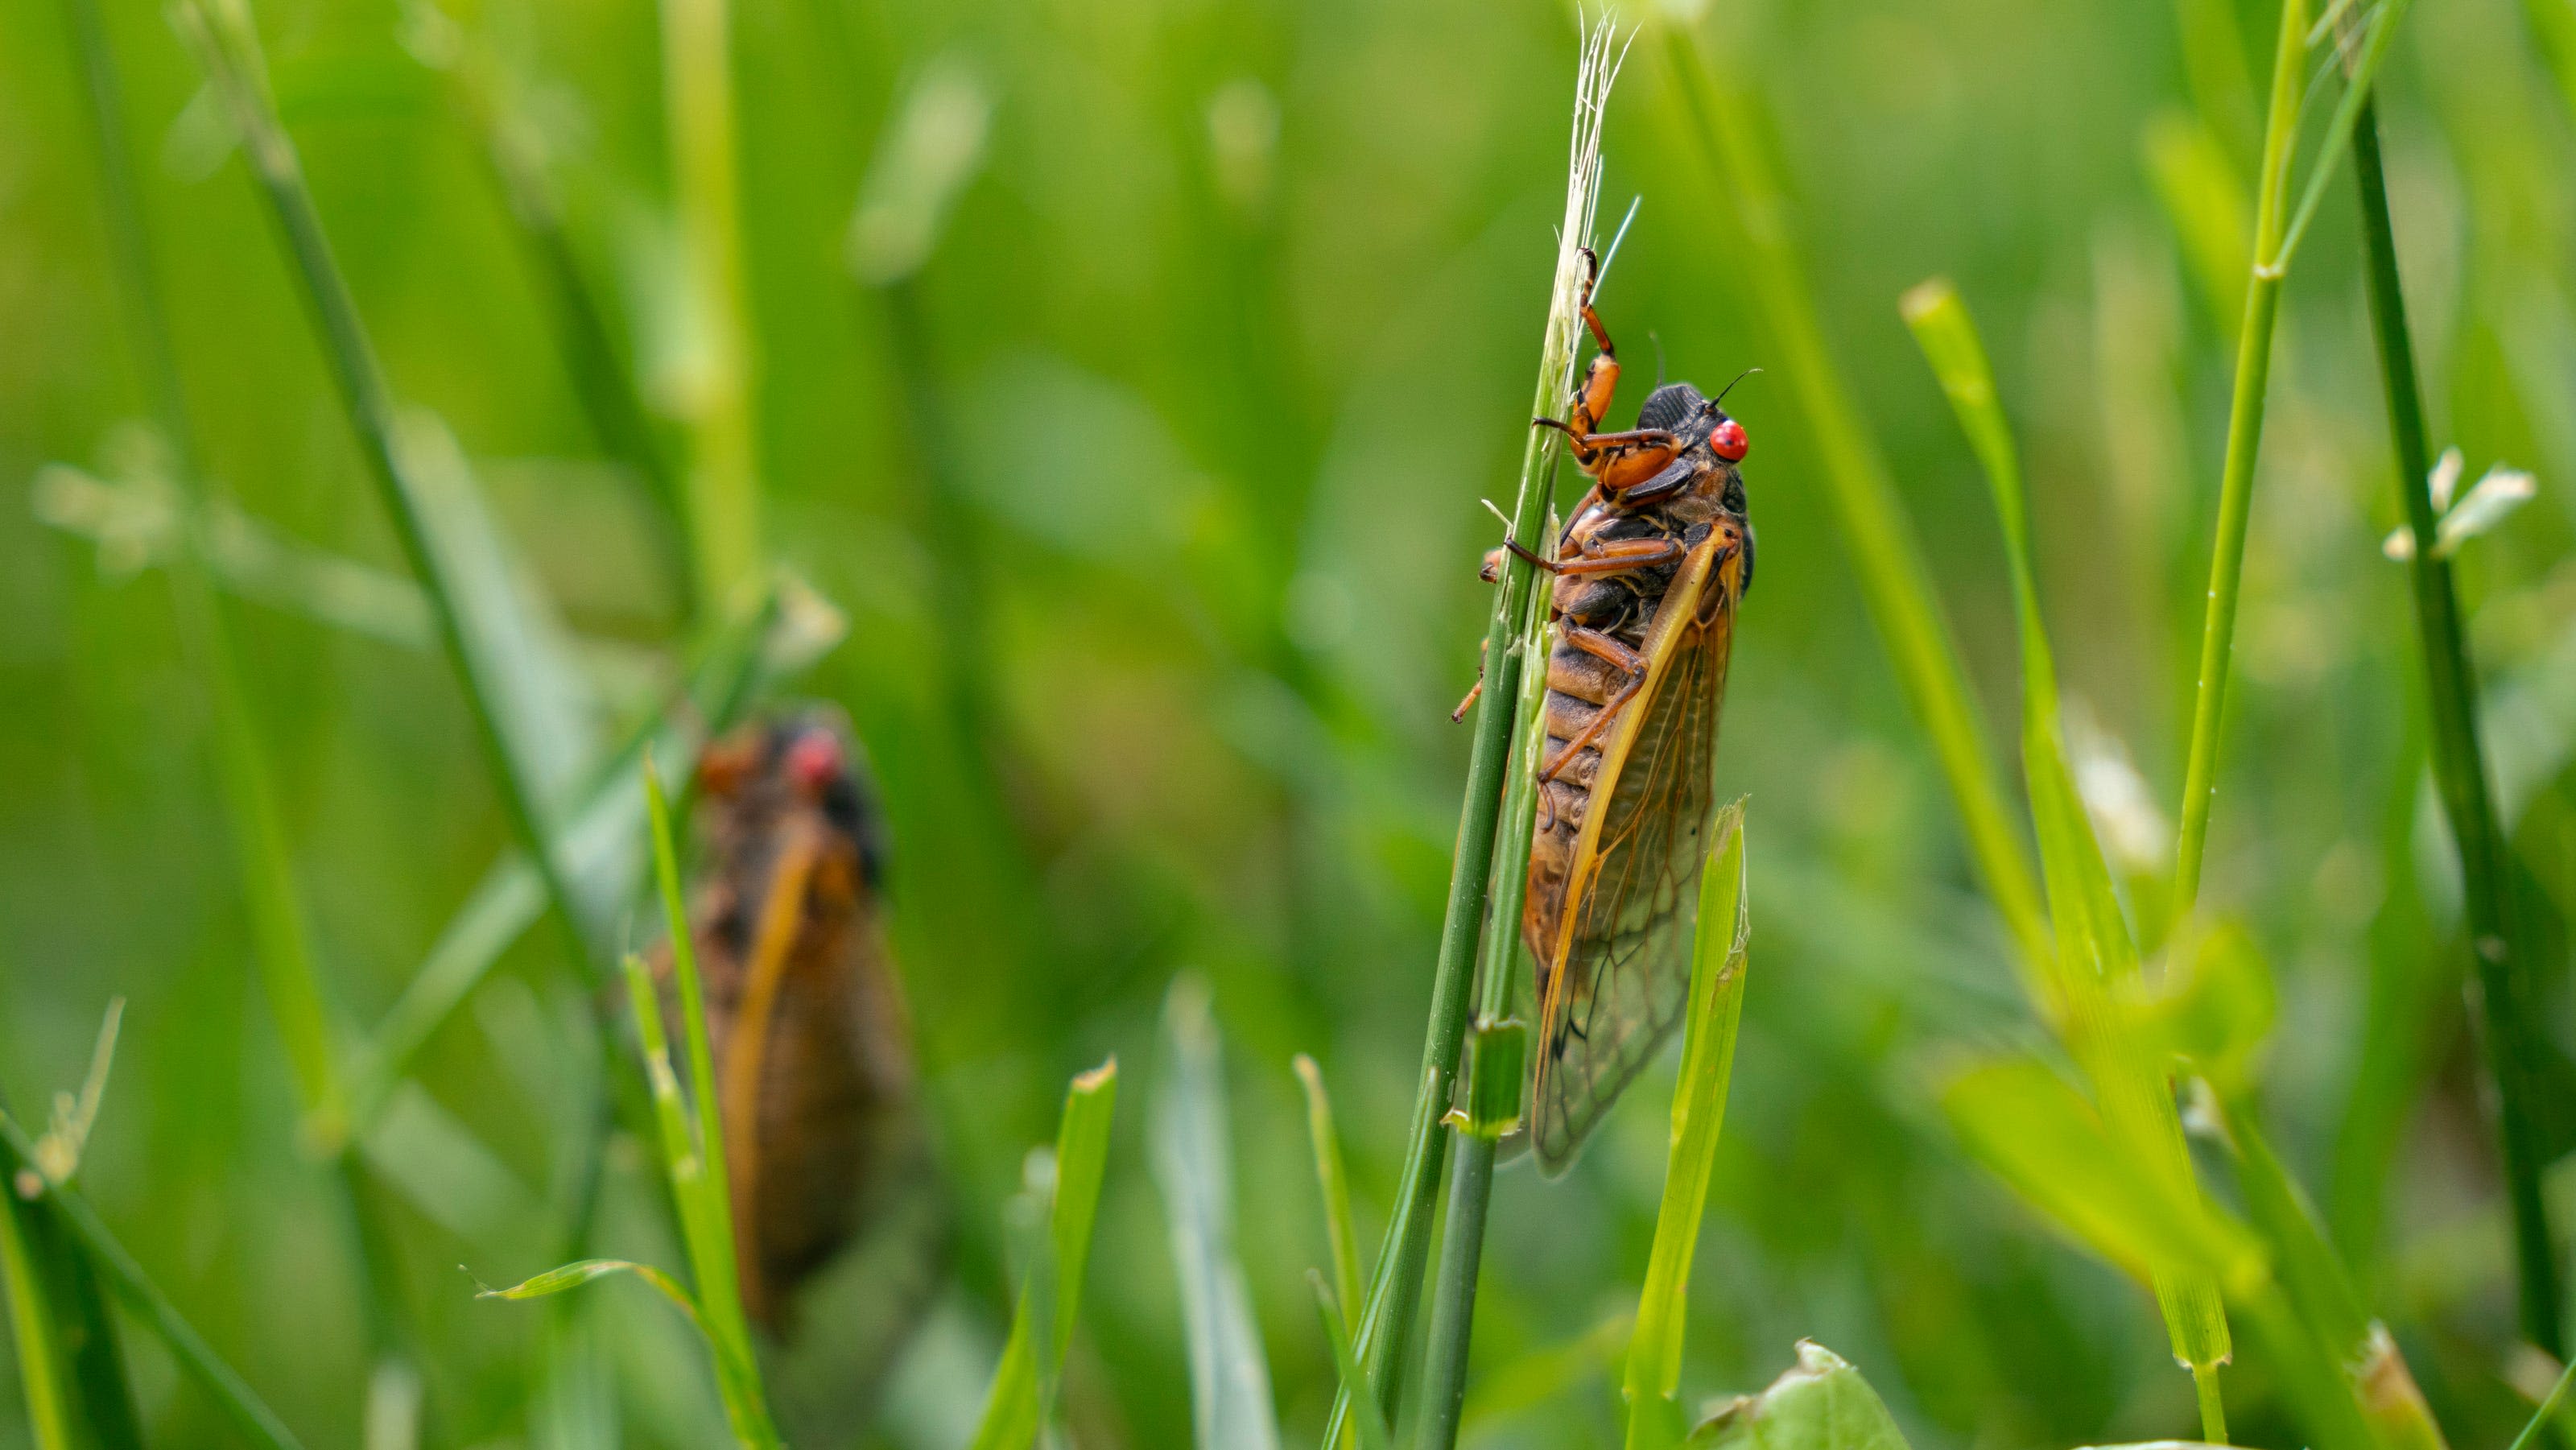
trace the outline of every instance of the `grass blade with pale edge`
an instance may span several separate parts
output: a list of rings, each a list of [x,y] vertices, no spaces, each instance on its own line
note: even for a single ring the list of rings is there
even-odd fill
[[[711,1349],[728,1423],[738,1443],[749,1448],[780,1444],[760,1388],[758,1370],[739,1302],[727,1186],[721,1167],[721,1138],[712,1134],[700,1140],[674,1073],[654,982],[642,959],[630,953],[624,960],[627,989],[644,1056],[663,1159],[697,1290],[700,1322]],[[680,988],[684,1002],[696,994],[693,973]],[[693,1076],[693,1089],[711,1093],[711,1079]]]
[[[685,1290],[661,1270],[642,1263],[613,1259],[591,1259],[564,1265],[505,1289],[478,1289],[476,1299],[528,1300],[562,1293],[608,1275],[631,1274],[657,1290],[681,1311],[694,1329],[708,1338],[711,1351],[722,1352],[709,1333],[698,1307]]]
[[[1343,1315],[1354,1315],[1359,1301],[1358,1252],[1347,1181],[1330,1099],[1318,1065],[1309,1055],[1299,1053],[1292,1064],[1306,1099],[1308,1126],[1333,1267],[1334,1298]]]
[[[2430,487],[2430,453],[2398,265],[2374,107],[2362,107],[2353,136],[2368,295],[2389,418],[2401,504],[2416,546],[2407,562],[2424,668],[2432,766],[2463,876],[2463,896],[2478,990],[2471,995],[2489,1077],[2515,1245],[2519,1315],[2524,1336],[2554,1356],[2564,1356],[2559,1265],[2542,1182],[2546,1156],[2534,1121],[2529,1067],[2541,1047],[2533,1003],[2527,937],[2517,929],[2511,854],[2494,802],[2480,729],[2475,664],[2468,647],[2449,560],[2433,547],[2438,528]]]
[[[1361,1388],[1360,1372],[1349,1341],[1343,1309],[1338,1309],[1320,1271],[1309,1269],[1307,1277],[1316,1302],[1319,1317],[1342,1391],[1349,1396]],[[1360,1450],[1391,1450],[1392,1437],[1372,1398],[1360,1393],[1354,1400],[1353,1420]]]
[[[1759,1396],[1739,1396],[1694,1430],[1684,1444],[1691,1450],[1907,1450],[1907,1442],[1877,1394],[1851,1365],[1812,1340],[1798,1343],[1796,1363]]]
[[[183,1372],[206,1389],[247,1442],[274,1450],[301,1450],[299,1441],[269,1406],[211,1348],[115,1238],[76,1186],[51,1182],[41,1189],[119,1300],[168,1348]],[[35,1171],[36,1143],[13,1117],[0,1113],[0,1191],[22,1190]]]
[[[1926,732],[1948,785],[1978,876],[2033,974],[2051,950],[2049,928],[2026,847],[2007,809],[2002,786],[1923,555],[1912,539],[1886,461],[1833,363],[1796,249],[1787,198],[1757,138],[1768,129],[1743,78],[1720,71],[1718,52],[1694,29],[1673,25],[1660,46],[1683,127],[1716,182],[1714,194],[1733,201],[1741,261],[1779,360],[1771,371],[1787,380],[1820,455],[1839,530],[1857,583],[1913,714]]]
[[[743,276],[729,0],[661,0],[663,76],[674,187],[687,278],[687,333],[694,345],[671,381],[689,431],[690,455],[683,493],[695,566],[697,597],[720,609],[733,605],[759,570],[760,514],[757,422],[752,394],[752,359]]]
[[[1901,310],[1952,404],[1989,481],[2004,540],[2020,637],[2023,676],[2022,751],[2056,945],[2041,1007],[2088,1076],[2106,1120],[2148,1171],[2168,1181],[2177,1198],[2197,1198],[2198,1191],[2169,1084],[2113,1005],[2112,992],[2137,982],[2137,955],[2090,821],[2067,763],[2053,656],[2039,603],[2022,472],[1983,346],[1963,303],[1948,282],[1934,279],[1906,293]],[[2155,1265],[2151,1276],[2176,1357],[2190,1368],[2200,1393],[2206,1439],[2226,1439],[2214,1375],[2232,1349],[2217,1283],[2202,1270]]]
[[[673,965],[673,984],[682,1012],[694,1132],[696,1176],[687,1189],[699,1197],[698,1240],[690,1246],[699,1295],[718,1332],[747,1359],[750,1354],[749,1333],[740,1296],[728,1164],[722,1132],[722,1112],[705,1015],[702,984],[681,884],[671,812],[656,765],[648,750],[641,771],[649,820],[656,891],[663,909]],[[652,1022],[646,1042],[647,1055],[661,1053],[659,1021]],[[682,1192],[676,1166],[679,1160],[665,1124],[666,1140],[674,1149],[674,1192]],[[630,992],[639,978],[638,963],[630,958],[628,970]],[[651,1020],[640,1002],[637,1011],[639,1025]],[[658,1099],[663,1087],[658,1077],[653,1085]]]
[[[1449,1143],[1439,1124],[1452,1098],[1466,1031],[1488,900],[1515,714],[1524,662],[1517,649],[1537,592],[1534,566],[1507,553],[1483,647],[1485,708],[1478,710],[1426,1026],[1421,1092],[1389,1222],[1369,1283],[1353,1344],[1369,1389],[1385,1412],[1394,1402],[1396,1368],[1410,1335],[1430,1246],[1434,1201]],[[1590,235],[1598,187],[1601,126],[1607,93],[1617,67],[1612,26],[1606,19],[1585,33],[1578,69],[1567,191],[1534,396],[1535,412],[1551,413],[1570,387],[1579,321],[1576,302],[1583,272],[1579,249]],[[1515,540],[1539,539],[1551,510],[1549,482],[1557,448],[1553,430],[1531,429],[1525,443],[1510,533]],[[1322,1444],[1338,1447],[1348,1432],[1346,1393],[1337,1390]]]
[[[521,743],[547,734],[546,724],[504,717],[512,701],[502,693],[512,673],[484,638],[472,633],[450,553],[435,530],[438,507],[407,446],[380,367],[303,179],[297,154],[274,110],[254,28],[244,6],[219,0],[175,0],[170,13],[174,24],[195,51],[243,140],[243,150],[271,206],[312,312],[362,455],[415,577],[425,589],[444,652],[457,674],[511,826],[563,919],[567,945],[583,978],[589,974],[582,920],[564,885],[542,812],[544,772],[520,751]],[[478,613],[504,607],[501,600],[478,596],[471,605]],[[561,677],[537,685],[540,691],[562,687]]]
[[[136,1397],[127,1375],[118,1329],[91,1257],[82,1250],[54,1204],[20,1201],[35,1261],[49,1281],[47,1303],[52,1310],[68,1389],[94,1450],[142,1450],[143,1443]]]
[[[1715,824],[1715,848],[1703,875],[1683,1060],[1673,1104],[1665,1184],[1627,1363],[1624,1388],[1628,1404],[1627,1450],[1662,1450],[1679,1442],[1685,1425],[1678,1395],[1689,1277],[1723,1118],[1745,986],[1749,945],[1749,894],[1743,831],[1745,802],[1740,798],[1720,811]]]
[[[0,1280],[5,1280],[12,1337],[16,1348],[19,1384],[26,1409],[30,1440],[38,1450],[72,1450],[75,1445],[67,1382],[69,1356],[39,1263],[29,1241],[37,1235],[31,1220],[36,1207],[0,1185],[0,1260]]]
[[[1117,1075],[1115,1058],[1074,1078],[1069,1088],[1053,1159],[1054,1188],[1042,1253],[1049,1260],[1045,1270],[1031,1273],[1051,1285],[1052,1313],[1029,1287],[1024,1287],[970,1450],[1028,1450],[1051,1411],[1051,1397],[1077,1315],[1113,1118]]]
[[[1164,1004],[1164,1039],[1168,1055],[1153,1124],[1154,1170],[1164,1203],[1181,1298],[1191,1381],[1195,1443],[1203,1450],[1262,1450],[1280,1443],[1269,1377],[1243,1274],[1232,1244],[1231,1158],[1218,1030],[1205,981],[1185,974],[1174,982]]]

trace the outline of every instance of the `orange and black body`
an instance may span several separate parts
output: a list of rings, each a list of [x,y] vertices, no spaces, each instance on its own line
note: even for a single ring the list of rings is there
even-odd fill
[[[1522,933],[1537,965],[1538,1014],[1527,1124],[1535,1153],[1551,1173],[1570,1163],[1585,1134],[1679,1022],[1686,1000],[1698,887],[1714,810],[1713,763],[1738,605],[1751,581],[1754,546],[1739,463],[1748,448],[1744,428],[1687,382],[1662,385],[1646,400],[1634,431],[1595,432],[1614,395],[1618,366],[1610,339],[1591,307],[1587,283],[1581,314],[1599,346],[1566,422],[1538,421],[1567,431],[1575,457],[1594,482],[1546,558],[1523,553],[1552,577],[1551,618],[1555,626],[1544,706],[1546,739]],[[1498,578],[1500,550],[1485,571]]]
[[[840,724],[817,712],[744,728],[708,747],[698,767],[707,862],[694,890],[689,919],[704,986],[746,1309],[764,1327],[784,1333],[793,1292],[853,1239],[870,1204],[923,1158],[907,1012],[882,930],[884,828],[863,758]]]

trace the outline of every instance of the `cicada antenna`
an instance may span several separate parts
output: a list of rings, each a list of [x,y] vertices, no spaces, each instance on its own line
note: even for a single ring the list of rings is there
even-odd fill
[[[1764,371],[1760,366],[1749,366],[1737,375],[1712,399],[1712,403],[1721,403],[1734,386],[1741,382],[1747,377]]]

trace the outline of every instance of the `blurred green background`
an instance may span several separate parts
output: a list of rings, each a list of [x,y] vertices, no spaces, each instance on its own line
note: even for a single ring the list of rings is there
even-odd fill
[[[1509,498],[1560,210],[1576,29],[1549,3],[738,0],[731,17],[748,442],[761,555],[783,562],[846,614],[847,638],[789,685],[848,711],[882,778],[894,844],[892,927],[949,1187],[957,1267],[881,1422],[885,1443],[960,1444],[996,1349],[1011,1287],[1004,1208],[1067,1077],[1115,1052],[1126,1066],[1119,1134],[1065,1394],[1073,1443],[1187,1443],[1189,1402],[1172,1254],[1147,1165],[1158,1010],[1176,970],[1211,984],[1225,1035],[1240,1252],[1292,1440],[1319,1434],[1333,1377],[1302,1271],[1327,1259],[1291,1055],[1313,1052],[1334,1085],[1366,1243],[1382,1227],[1416,1074],[1467,732],[1446,718],[1474,675],[1496,528],[1479,497]],[[2092,723],[2087,794],[2144,862],[2168,856],[2223,435],[2257,123],[2251,77],[2267,66],[2273,11],[2185,0],[2176,8],[2024,0],[1721,1],[1705,26],[1759,94],[1797,235],[1844,370],[1887,451],[1999,743],[2018,705],[2009,600],[1992,508],[1894,300],[1924,276],[1958,283],[1992,348],[2028,456],[2043,588],[2069,690]],[[79,1079],[107,999],[130,1001],[85,1175],[116,1230],[215,1343],[315,1444],[355,1443],[369,1368],[344,1206],[329,1168],[302,1148],[215,783],[215,723],[149,535],[111,548],[64,521],[70,463],[109,484],[136,476],[130,431],[151,410],[110,262],[99,165],[61,0],[0,0],[0,1081],[22,1115]],[[1861,607],[1780,378],[1754,377],[1728,406],[1747,424],[1760,586],[1744,610],[1720,763],[1721,794],[1751,792],[1755,965],[1689,1326],[1691,1394],[1755,1388],[1812,1335],[1861,1365],[1921,1447],[2088,1444],[2180,1435],[2194,1422],[2148,1297],[2063,1244],[1961,1153],[1930,1089],[1965,1050],[2036,1038],[1947,803]],[[2346,182],[2289,284],[2205,900],[2243,916],[2281,980],[2280,1026],[2264,1071],[2275,1131],[2458,1441],[2500,1444],[2525,1414],[2489,1139],[2462,1009],[2455,873],[2427,782],[2403,571],[2379,554],[2396,519]],[[558,203],[574,266],[645,406],[650,452],[670,475],[689,457],[725,330],[691,309],[663,19],[651,5],[260,0],[275,95],[396,397],[436,415],[573,638],[597,741],[632,723],[671,679],[689,626],[674,516],[586,407],[541,261],[487,160],[495,132]],[[2565,0],[2440,0],[2418,6],[2399,41],[2382,103],[2403,256],[2437,442],[2531,470],[2541,496],[2461,557],[2496,761],[2556,1032],[2576,903],[2576,68],[2552,71]],[[353,1030],[380,1019],[510,834],[468,714],[404,598],[373,574],[332,597],[381,627],[318,619],[271,558],[227,592],[334,1016]],[[397,1108],[366,1138],[363,1186],[403,1271],[380,1287],[425,1370],[428,1443],[552,1443],[535,1367],[556,1320],[471,1300],[551,1264],[593,1050],[592,983],[574,979],[545,928],[428,1042]],[[273,536],[378,570],[403,569],[260,195],[190,54],[149,4],[106,13],[189,411],[211,487]],[[1634,1302],[1662,1174],[1668,1071],[1647,1080],[1566,1182],[1502,1175],[1489,1245],[1469,1434],[1476,1444],[1613,1444],[1617,1389],[1580,1354],[1550,1356]],[[1610,106],[1603,215],[1644,204],[1601,299],[1630,378],[1623,422],[1659,371],[1712,386],[1767,357],[1715,194],[1641,45]],[[631,1444],[705,1444],[716,1433],[711,1386],[641,1289],[586,1290]],[[213,1443],[215,1413],[139,1335],[139,1381],[156,1443]],[[676,1263],[646,1155],[611,1154],[611,1236]],[[2249,1443],[2297,1443],[2257,1363],[2230,1377]]]

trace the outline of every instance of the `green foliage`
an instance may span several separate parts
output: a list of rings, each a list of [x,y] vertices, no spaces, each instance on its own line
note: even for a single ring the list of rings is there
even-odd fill
[[[1796,1364],[1758,1396],[1739,1396],[1692,1431],[1684,1444],[1687,1450],[1907,1450],[1907,1441],[1877,1394],[1850,1364],[1812,1340],[1798,1343]]]
[[[1233,1161],[1218,1032],[1205,982],[1183,975],[1171,987],[1164,1006],[1165,1067],[1154,1120],[1154,1174],[1161,1190],[1188,1341],[1195,1443],[1204,1450],[1229,1447],[1258,1450],[1280,1443],[1268,1373],[1242,1269],[1233,1245]]]
[[[1036,1443],[1049,1419],[1078,1312],[1105,1168],[1118,1074],[1114,1059],[1072,1079],[1053,1153],[1036,1177],[1046,1191],[1036,1249],[970,1450],[1023,1450]]]

